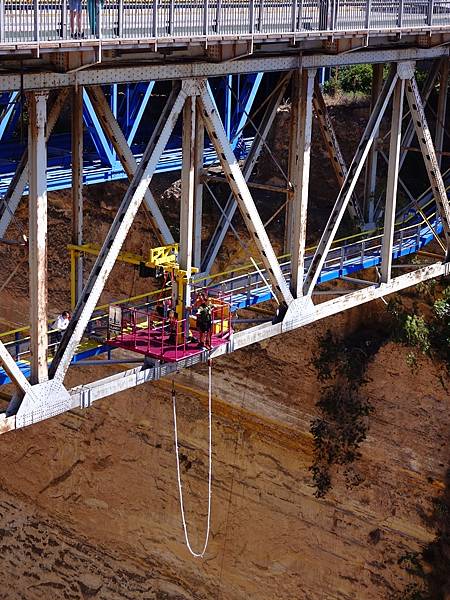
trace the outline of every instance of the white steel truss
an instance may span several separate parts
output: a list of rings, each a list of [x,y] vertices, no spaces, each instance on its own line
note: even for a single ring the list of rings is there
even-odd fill
[[[419,144],[424,160],[430,184],[441,219],[446,242],[447,252],[447,257],[450,249],[450,207],[445,186],[438,163],[431,135],[426,118],[423,105],[414,75],[406,83],[406,95],[411,113]]]
[[[30,336],[31,358],[31,383],[40,383],[48,379],[47,361],[48,335],[47,315],[48,311],[47,286],[47,181],[46,177],[47,165],[46,131],[47,113],[47,93],[38,93],[30,92],[27,96],[27,102],[29,111],[28,146],[29,168],[29,279],[30,305]]]
[[[0,433],[35,422],[76,407],[86,408],[98,399],[164,376],[189,363],[144,365],[67,391],[62,384],[70,363],[145,194],[158,161],[179,116],[184,114],[183,167],[183,184],[180,231],[180,261],[188,271],[195,255],[193,235],[200,230],[195,215],[197,189],[203,143],[197,139],[204,126],[215,148],[223,169],[247,226],[257,246],[275,294],[288,307],[283,320],[274,324],[266,323],[233,334],[228,342],[211,353],[212,358],[329,316],[437,276],[450,273],[450,263],[439,262],[396,277],[391,276],[395,206],[400,155],[403,96],[405,90],[427,170],[444,227],[448,249],[450,210],[437,160],[411,64],[405,64],[391,69],[344,181],[334,208],[302,287],[304,235],[307,196],[309,148],[311,128],[313,77],[305,68],[298,72],[298,84],[302,89],[297,98],[299,116],[296,130],[297,148],[302,156],[291,157],[298,181],[297,189],[293,190],[298,217],[293,232],[298,241],[292,263],[295,267],[290,290],[276,257],[248,188],[204,79],[184,80],[173,91],[138,166],[75,309],[71,325],[64,336],[49,372],[50,381],[46,381],[45,369],[38,374],[35,385],[29,384],[4,345],[0,341],[0,360],[24,400],[17,411],[17,402],[10,405],[9,417],[0,421]],[[337,298],[313,305],[311,297],[329,249],[345,210],[351,200],[354,187],[391,96],[393,101],[384,233],[382,242],[381,283],[372,283],[343,277],[347,281],[365,285],[362,289],[345,293],[341,289]],[[31,179],[31,200],[45,196],[42,180],[43,167],[37,160],[36,149],[46,141],[41,127],[39,132],[29,133],[34,142],[30,150],[30,164],[35,179]],[[45,257],[37,242],[40,232],[35,228],[33,264]],[[45,306],[45,292],[39,279],[37,291],[40,298],[36,306]],[[205,356],[199,356],[189,364],[205,360]],[[37,203],[33,219],[41,214]],[[38,345],[39,356],[45,344]],[[41,320],[46,323],[46,314]]]
[[[54,358],[50,370],[50,374],[54,379],[63,382],[65,376],[73,355],[82,337],[88,322],[103,290],[104,286],[144,197],[161,155],[167,143],[183,107],[192,85],[189,81],[184,81],[180,89],[173,90],[171,95],[149,142],[102,247],[73,315],[71,322],[65,333]]]
[[[207,89],[206,80],[198,80],[199,92],[199,98],[205,127],[215,149],[225,175],[239,207],[245,223],[261,255],[263,263],[267,270],[269,278],[273,286],[273,290],[279,301],[289,304],[293,298],[285,279],[254,202],[251,195],[244,176],[241,171],[213,101]]]
[[[304,296],[310,296],[319,277],[326,258],[348,204],[350,200],[358,178],[362,170],[365,161],[378,130],[380,123],[388,104],[398,78],[396,71],[392,68],[374,108],[349,169],[343,185],[339,193],[333,209],[313,257],[305,279],[304,288]]]
[[[242,170],[245,180],[249,180],[271,128],[287,88],[291,76],[283,75],[277,86],[276,90],[261,119],[259,130],[255,132],[255,137],[252,146],[246,159]],[[209,273],[216,258],[234,215],[238,205],[232,193],[227,200],[223,213],[220,217],[216,228],[206,250],[202,264],[202,272]]]

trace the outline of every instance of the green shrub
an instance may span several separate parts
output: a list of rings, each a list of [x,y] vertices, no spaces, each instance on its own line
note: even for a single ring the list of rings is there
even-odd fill
[[[427,353],[430,349],[430,338],[429,340],[430,333],[429,329],[423,317],[415,315],[407,315],[404,324],[404,332],[406,341],[409,345],[418,347],[423,353]]]
[[[354,65],[340,68],[338,77],[340,86],[344,93],[360,93],[366,95],[371,95],[372,77],[372,67],[367,64],[362,64],[360,65]]]

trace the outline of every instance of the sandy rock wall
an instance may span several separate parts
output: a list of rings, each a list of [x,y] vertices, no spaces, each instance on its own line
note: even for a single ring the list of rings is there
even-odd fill
[[[441,493],[449,456],[448,375],[425,357],[414,374],[409,370],[401,348],[391,343],[383,347],[370,365],[364,390],[375,408],[361,460],[353,465],[361,484],[348,491],[342,471],[336,474],[332,493],[324,500],[315,499],[309,469],[313,449],[309,426],[320,390],[310,360],[329,321],[286,335],[216,361],[214,368],[214,468],[211,541],[204,561],[193,559],[185,548],[179,512],[174,453],[170,381],[153,384],[101,401],[85,412],[76,411],[1,438],[0,511],[2,516],[0,564],[3,573],[1,599],[150,599],[161,600],[216,599],[384,599],[408,583],[408,576],[397,564],[399,557],[432,541],[434,528],[423,517],[431,512],[432,499]],[[177,375],[180,453],[188,522],[194,547],[201,547],[205,528],[207,489],[207,370],[203,367]],[[361,321],[356,310],[334,321],[338,331]]]

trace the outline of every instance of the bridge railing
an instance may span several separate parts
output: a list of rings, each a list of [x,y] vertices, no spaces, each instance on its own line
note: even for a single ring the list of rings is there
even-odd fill
[[[87,40],[102,39],[106,40],[119,39],[169,39],[255,36],[274,35],[286,36],[316,31],[333,32],[346,31],[408,29],[450,25],[450,0],[0,0],[0,43],[42,43],[81,37]],[[71,26],[71,8],[81,7],[81,32]]]

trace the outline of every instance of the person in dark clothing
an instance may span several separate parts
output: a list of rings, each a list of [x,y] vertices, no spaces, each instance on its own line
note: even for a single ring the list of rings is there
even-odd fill
[[[212,320],[212,308],[210,303],[203,302],[200,306],[197,315],[197,330],[199,331],[200,335],[199,343],[198,347],[203,348],[207,347],[207,348],[211,349]]]
[[[156,303],[155,311],[158,316],[159,317],[164,318],[165,314],[165,311],[163,302],[160,300]]]
[[[174,310],[170,310],[168,314],[168,328],[169,334],[168,343],[171,344],[176,344],[177,338],[177,329],[178,325],[177,314]]]

